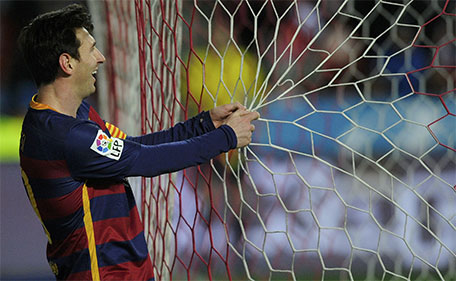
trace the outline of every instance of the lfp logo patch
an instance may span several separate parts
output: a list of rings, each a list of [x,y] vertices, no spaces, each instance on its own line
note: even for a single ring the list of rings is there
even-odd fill
[[[99,154],[115,160],[119,160],[121,156],[123,150],[124,144],[122,139],[114,138],[109,138],[102,130],[98,130],[97,136],[91,146],[91,149]]]

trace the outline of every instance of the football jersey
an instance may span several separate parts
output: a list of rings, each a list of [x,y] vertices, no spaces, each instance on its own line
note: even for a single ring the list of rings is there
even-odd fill
[[[208,112],[204,112],[167,130],[138,137],[129,137],[115,126],[104,121],[89,104],[83,101],[77,112],[77,118],[62,114],[46,105],[36,102],[34,96],[23,122],[20,150],[20,160],[23,182],[32,206],[42,225],[48,239],[47,258],[51,268],[58,280],[153,280],[153,268],[146,244],[143,228],[132,191],[125,178],[129,176],[153,176],[178,170],[206,162],[219,154],[236,147],[237,141],[234,131],[227,125],[215,128]]]

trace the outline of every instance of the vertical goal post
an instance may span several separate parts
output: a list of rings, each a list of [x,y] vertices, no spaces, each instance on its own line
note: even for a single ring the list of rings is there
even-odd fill
[[[98,1],[87,1],[95,22],[95,38],[108,59],[97,79],[102,116],[132,136],[165,129],[198,113],[218,105],[237,101],[261,114],[251,143],[248,147],[219,156],[207,164],[154,178],[136,178],[131,180],[141,212],[148,244],[157,280],[453,280],[456,273],[456,114],[456,0],[423,1],[419,0],[263,0],[172,0]]]

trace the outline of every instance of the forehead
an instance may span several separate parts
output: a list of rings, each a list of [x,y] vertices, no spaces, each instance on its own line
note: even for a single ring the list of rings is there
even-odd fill
[[[76,36],[79,41],[80,41],[82,47],[83,46],[92,46],[95,41],[95,40],[91,34],[84,28],[80,28],[76,29]]]

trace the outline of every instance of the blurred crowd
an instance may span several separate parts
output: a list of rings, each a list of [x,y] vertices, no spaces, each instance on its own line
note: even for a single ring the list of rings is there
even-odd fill
[[[1,46],[1,63],[0,67],[1,71],[0,90],[0,115],[19,116],[23,116],[28,107],[31,96],[36,93],[37,89],[33,80],[17,47],[17,41],[21,28],[30,22],[33,18],[42,13],[54,10],[75,2],[83,3],[86,1],[52,0],[28,0],[24,1],[6,0],[2,0],[0,3],[1,36],[0,40]]]

